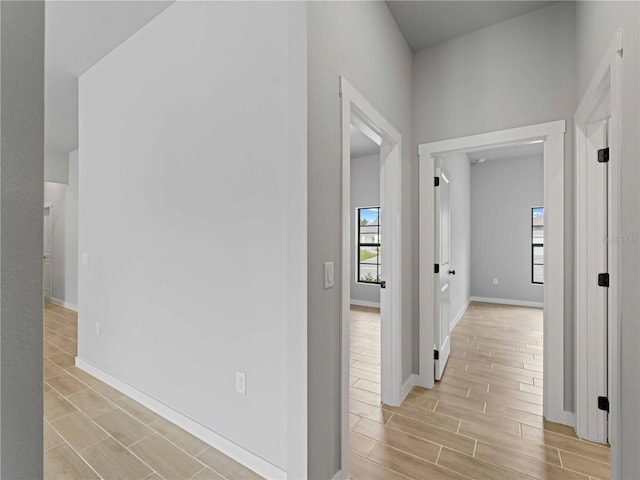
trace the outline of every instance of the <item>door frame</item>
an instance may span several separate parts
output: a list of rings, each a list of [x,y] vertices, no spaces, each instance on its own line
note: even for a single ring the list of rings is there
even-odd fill
[[[341,113],[342,200],[341,257],[341,454],[341,475],[345,480],[349,476],[349,408],[350,394],[349,372],[350,362],[349,335],[351,255],[353,248],[351,241],[351,218],[350,185],[351,167],[350,144],[350,126],[352,121],[377,143],[381,144],[380,155],[380,205],[382,213],[382,228],[385,240],[384,253],[391,266],[390,271],[384,273],[384,279],[388,285],[390,300],[385,308],[389,322],[381,323],[381,402],[391,405],[399,405],[402,400],[401,349],[401,305],[402,293],[401,286],[401,154],[402,136],[342,75],[340,81]]]
[[[575,326],[576,342],[576,430],[578,435],[590,438],[596,423],[597,412],[593,412],[593,400],[598,394],[595,387],[598,381],[596,369],[590,368],[587,359],[608,357],[608,394],[610,406],[609,425],[609,442],[611,446],[612,478],[616,478],[620,462],[620,354],[619,263],[619,246],[625,240],[621,236],[620,201],[620,182],[622,102],[622,30],[618,29],[596,71],[574,115],[575,132],[576,204],[576,320]],[[584,254],[588,238],[585,203],[588,193],[586,185],[586,171],[582,166],[586,153],[585,147],[587,124],[610,117],[608,191],[608,267],[610,278],[610,286],[608,290],[608,315],[609,329],[607,354],[604,350],[604,343],[593,338],[595,325],[587,321],[582,313],[587,307],[586,288],[588,261]]]
[[[420,334],[419,338],[420,352],[419,373],[416,384],[426,388],[432,388],[434,384],[434,362],[432,351],[434,340],[434,323],[433,300],[435,276],[433,272],[434,258],[434,165],[436,157],[458,152],[468,152],[485,148],[544,140],[544,195],[545,217],[545,280],[543,288],[544,294],[544,380],[543,407],[544,417],[552,421],[573,426],[575,421],[573,413],[564,411],[564,369],[556,367],[564,364],[564,277],[564,139],[566,124],[564,120],[550,122],[423,144],[419,145],[419,239],[421,247],[419,257],[419,316]]]
[[[48,208],[49,212],[49,239],[51,252],[50,253],[49,283],[50,287],[50,296],[48,297],[44,296],[44,287],[43,290],[43,297],[47,299],[53,298],[53,281],[54,277],[53,273],[53,259],[54,255],[53,240],[53,203],[48,202],[44,204],[43,210],[43,214]]]

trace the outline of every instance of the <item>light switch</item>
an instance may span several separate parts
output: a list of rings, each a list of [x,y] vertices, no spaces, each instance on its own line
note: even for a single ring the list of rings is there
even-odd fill
[[[324,283],[325,289],[332,288],[334,285],[334,262],[325,262],[324,265]]]
[[[81,262],[82,266],[87,267],[89,264],[89,254],[85,252],[86,253],[82,253],[81,260]]]

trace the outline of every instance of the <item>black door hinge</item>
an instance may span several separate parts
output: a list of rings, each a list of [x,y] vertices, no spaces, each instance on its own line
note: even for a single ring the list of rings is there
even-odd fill
[[[609,162],[609,148],[607,147],[608,148],[599,149],[598,151],[598,155],[597,159],[599,163],[605,163]]]
[[[434,273],[437,274],[439,273],[440,269],[440,268],[439,264],[434,264]]]
[[[439,358],[439,352],[438,350],[434,350],[434,360],[438,360]]]
[[[434,177],[434,186],[437,187],[440,185],[440,181],[439,177],[435,176],[437,177]]]
[[[601,410],[605,411],[609,414],[609,401],[608,397],[604,396],[598,396],[598,409]]]
[[[602,273],[598,274],[598,286],[603,287],[609,287],[610,283],[609,278],[609,273]]]

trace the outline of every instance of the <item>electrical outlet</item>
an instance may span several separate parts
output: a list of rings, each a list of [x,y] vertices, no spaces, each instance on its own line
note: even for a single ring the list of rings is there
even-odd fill
[[[246,375],[244,372],[236,371],[236,392],[243,395],[246,395]]]
[[[95,325],[95,330],[96,336],[100,336],[101,332],[101,327],[100,322],[96,322]]]
[[[493,279],[493,285],[498,285],[498,279],[499,278],[495,277]]]
[[[81,262],[82,266],[87,267],[89,264],[89,254],[85,252],[81,254]]]

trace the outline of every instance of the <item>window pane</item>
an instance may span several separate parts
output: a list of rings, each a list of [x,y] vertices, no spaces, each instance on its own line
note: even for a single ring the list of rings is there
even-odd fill
[[[544,275],[544,266],[542,265],[534,265],[533,268],[533,282],[536,283],[543,283]]]
[[[361,264],[380,264],[380,247],[364,247],[360,247],[359,255],[359,259]]]
[[[362,227],[362,225],[379,225],[378,219],[379,215],[379,208],[363,208],[359,210],[359,223]]]
[[[532,222],[533,226],[544,225],[544,210],[543,206],[538,208],[533,208],[532,211]]]
[[[534,244],[537,243],[544,243],[544,226],[533,226],[532,229],[532,239]]]
[[[533,249],[533,264],[536,265],[542,265],[544,262],[544,247],[540,246],[534,246]]]
[[[374,265],[366,264],[360,264],[360,274],[359,281],[364,282],[380,282],[379,275],[379,269],[378,265],[372,264]]]

